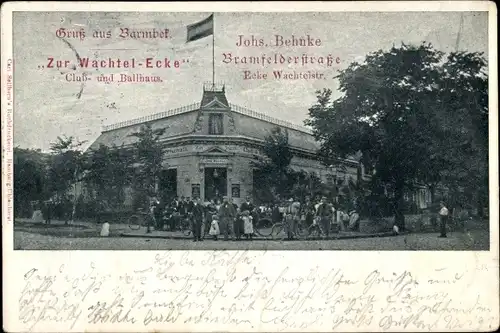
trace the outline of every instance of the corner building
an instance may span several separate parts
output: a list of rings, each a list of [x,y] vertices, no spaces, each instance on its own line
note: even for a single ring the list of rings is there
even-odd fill
[[[277,126],[287,131],[293,158],[291,164],[291,169],[313,172],[325,182],[338,180],[347,183],[350,178],[358,179],[360,164],[354,160],[345,160],[345,170],[341,171],[330,170],[321,164],[316,155],[319,144],[313,137],[309,129],[229,103],[226,97],[224,86],[215,86],[211,84],[204,87],[201,102],[152,115],[107,126],[89,149],[97,149],[101,144],[109,146],[129,146],[137,139],[129,135],[140,130],[141,125],[149,123],[153,129],[167,128],[160,139],[164,148],[163,170],[157,187],[161,193],[171,196],[200,197],[203,201],[226,195],[233,198],[234,203],[241,204],[247,196],[252,196],[254,186],[267,186],[263,184],[254,184],[252,161],[262,154],[261,150],[266,136]],[[130,197],[125,204],[130,204]]]

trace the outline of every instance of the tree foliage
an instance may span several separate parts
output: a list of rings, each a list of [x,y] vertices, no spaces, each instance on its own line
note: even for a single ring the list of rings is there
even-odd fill
[[[268,202],[273,201],[278,198],[284,198],[290,195],[293,185],[293,181],[290,176],[292,172],[290,165],[293,156],[288,141],[288,132],[277,126],[272,129],[270,134],[264,138],[264,144],[262,148],[263,156],[256,159],[253,163],[253,167],[256,169],[254,173],[254,183],[260,187],[253,190],[259,200]]]
[[[86,157],[84,181],[88,190],[96,201],[105,208],[112,210],[118,209],[123,203],[125,199],[125,187],[130,184],[131,178],[131,155],[130,151],[122,147],[100,145],[98,149],[86,152]]]
[[[304,201],[306,196],[313,197],[325,195],[329,196],[334,195],[334,191],[332,187],[322,182],[320,178],[314,173],[310,173],[303,170],[297,171],[293,170],[290,166],[293,157],[293,153],[289,145],[287,131],[279,127],[275,127],[268,136],[265,137],[263,148],[262,147],[263,156],[254,160],[253,165],[256,169],[254,173],[254,194],[260,202],[274,202],[292,197],[299,200]]]
[[[483,133],[487,133],[487,81],[481,73],[485,64],[479,54],[463,53],[451,53],[444,62],[442,52],[437,51],[430,44],[424,43],[418,46],[402,45],[386,51],[380,50],[368,55],[363,63],[353,63],[338,75],[341,96],[333,101],[331,90],[326,89],[317,93],[317,103],[309,109],[310,118],[306,123],[313,128],[314,136],[322,143],[320,155],[325,163],[330,164],[336,160],[361,151],[361,161],[369,171],[374,170],[378,180],[392,189],[396,224],[404,229],[404,193],[419,183],[437,183],[450,186],[450,182],[445,175],[457,176],[456,163],[478,164],[479,151],[487,150]],[[476,152],[463,150],[465,141],[476,148]],[[479,171],[483,168],[478,165],[475,171]],[[486,161],[481,155],[481,161]]]
[[[83,171],[82,162],[83,153],[81,148],[85,142],[81,142],[71,136],[69,137],[57,137],[57,140],[50,145],[51,156],[49,165],[48,184],[50,192],[55,194],[56,198],[58,201],[66,199],[70,196],[68,192],[72,185],[73,185],[79,180],[79,174]]]
[[[47,199],[50,195],[47,188],[47,168],[49,156],[39,150],[25,149],[15,147],[13,151],[14,163],[14,202],[15,216],[31,216],[32,211],[31,202],[39,202]]]
[[[159,139],[165,132],[165,128],[153,129],[149,123],[141,126],[140,130],[130,135],[138,139],[133,143],[133,154],[135,163],[133,164],[134,172],[133,186],[140,199],[136,204],[138,206],[146,204],[147,199],[157,195],[156,190],[156,186],[158,178],[162,169],[163,155],[163,149]]]

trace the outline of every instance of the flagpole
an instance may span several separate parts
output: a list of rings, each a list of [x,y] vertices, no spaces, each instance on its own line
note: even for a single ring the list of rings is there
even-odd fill
[[[461,13],[460,18],[459,29],[457,33],[457,35],[455,47],[455,52],[458,52],[460,40],[461,39],[461,35],[463,28],[463,13]]]
[[[214,49],[215,39],[215,17],[214,13],[212,13],[213,17],[213,23],[212,42],[212,63],[213,67],[212,80],[212,87],[214,91],[215,89],[215,53]]]

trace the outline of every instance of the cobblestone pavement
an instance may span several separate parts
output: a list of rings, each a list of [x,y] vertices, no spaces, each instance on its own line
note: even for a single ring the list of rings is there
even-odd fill
[[[372,250],[380,251],[389,250],[489,250],[489,232],[484,231],[458,232],[453,232],[446,238],[438,238],[438,233],[418,234],[412,234],[401,236],[356,239],[291,241],[265,241],[261,240],[251,241],[222,241],[206,240],[202,242],[193,242],[189,240],[132,238],[116,237],[103,238],[97,237],[75,238],[44,235],[22,231],[14,231],[14,248],[18,250],[171,250],[240,250],[244,249],[257,250]]]

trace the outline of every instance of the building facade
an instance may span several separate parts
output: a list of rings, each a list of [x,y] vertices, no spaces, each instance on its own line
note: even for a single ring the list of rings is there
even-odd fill
[[[137,139],[130,134],[140,130],[141,125],[149,123],[153,130],[161,128],[166,129],[160,140],[163,145],[164,153],[163,168],[158,185],[158,191],[167,192],[171,196],[200,197],[203,201],[228,195],[238,204],[248,196],[252,196],[254,186],[265,186],[265,184],[254,184],[252,161],[262,155],[261,149],[265,139],[277,125],[288,133],[289,145],[293,154],[291,168],[297,171],[302,170],[309,173],[313,172],[321,179],[326,182],[341,180],[346,183],[351,179],[356,180],[359,176],[360,163],[353,159],[345,160],[343,171],[326,168],[318,159],[316,153],[319,148],[319,143],[315,141],[309,129],[229,103],[226,97],[224,86],[217,87],[211,84],[204,87],[201,102],[137,119],[127,121],[105,127],[90,149],[97,149],[101,144],[109,146],[131,146]]]

